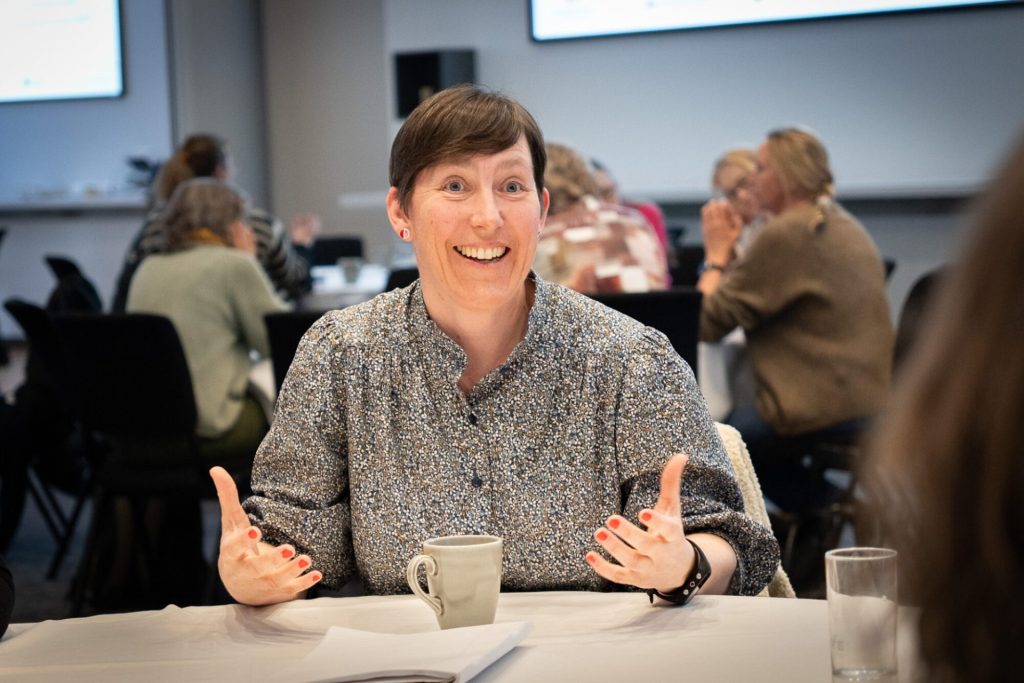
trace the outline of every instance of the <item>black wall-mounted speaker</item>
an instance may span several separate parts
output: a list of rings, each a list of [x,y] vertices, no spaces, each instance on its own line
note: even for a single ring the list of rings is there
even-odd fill
[[[397,113],[400,118],[405,118],[423,101],[435,93],[453,85],[475,82],[475,51],[467,49],[437,51],[395,54],[395,79],[397,90]]]

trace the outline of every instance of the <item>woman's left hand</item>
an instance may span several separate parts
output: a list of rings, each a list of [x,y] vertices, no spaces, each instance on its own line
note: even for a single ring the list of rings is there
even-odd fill
[[[680,493],[681,477],[687,461],[686,455],[677,454],[666,463],[661,475],[659,498],[654,508],[641,510],[639,514],[640,521],[646,526],[646,531],[619,515],[610,516],[605,526],[595,532],[595,539],[619,564],[611,563],[595,552],[588,552],[585,559],[599,575],[616,583],[632,585],[645,589],[653,588],[664,593],[669,593],[681,586],[696,560],[692,545],[686,542],[681,514]]]

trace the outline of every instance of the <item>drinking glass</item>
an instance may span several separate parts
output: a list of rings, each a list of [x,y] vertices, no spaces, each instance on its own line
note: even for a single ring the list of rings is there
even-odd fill
[[[895,681],[897,669],[896,650],[897,618],[897,554],[895,549],[856,547],[828,551],[825,556],[832,668],[834,681]]]

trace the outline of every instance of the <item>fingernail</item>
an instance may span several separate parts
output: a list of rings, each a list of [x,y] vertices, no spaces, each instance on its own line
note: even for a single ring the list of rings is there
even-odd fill
[[[293,551],[287,548],[286,548],[284,549],[283,549],[281,554],[284,559],[288,559],[292,557],[295,553]]]
[[[254,529],[250,529],[248,533],[249,538],[255,540],[258,536],[258,532]]]
[[[314,582],[319,582],[322,578],[321,574],[317,572],[316,572],[312,574]]]
[[[593,564],[596,560],[596,556],[592,553],[588,553],[585,558],[587,562]]]
[[[612,529],[617,529],[620,523],[618,518],[612,518],[608,519],[607,525]]]
[[[597,532],[596,536],[597,540],[603,542],[608,539],[608,533],[602,530]]]
[[[310,563],[304,559],[298,561],[298,565],[300,569],[304,569],[309,566]]]
[[[645,522],[649,522],[652,517],[652,515],[649,511],[645,511],[640,514],[640,519]]]

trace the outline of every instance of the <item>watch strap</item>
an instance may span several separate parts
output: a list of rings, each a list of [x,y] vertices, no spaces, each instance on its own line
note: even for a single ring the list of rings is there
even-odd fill
[[[697,273],[698,277],[702,275],[709,270],[715,270],[721,273],[725,273],[725,266],[713,262],[709,260],[704,260],[698,268]]]
[[[701,548],[687,537],[688,541],[695,551],[695,561],[693,567],[680,587],[668,593],[663,593],[655,589],[646,589],[649,599],[652,603],[655,595],[664,600],[677,605],[685,605],[696,595],[711,575],[711,565]]]

